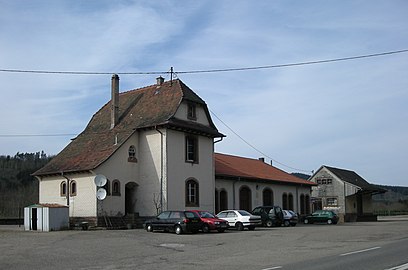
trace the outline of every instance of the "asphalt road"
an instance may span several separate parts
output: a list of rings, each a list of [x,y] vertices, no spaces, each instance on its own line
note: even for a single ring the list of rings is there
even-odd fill
[[[257,270],[288,269],[387,269],[406,264],[396,270],[408,269],[408,221],[390,221],[384,222],[353,223],[333,225],[299,225],[295,227],[269,228],[258,228],[254,231],[239,232],[232,230],[222,233],[176,235],[172,233],[149,233],[143,230],[99,231],[66,231],[43,233],[22,231],[0,226],[0,269],[202,269],[253,269]]]

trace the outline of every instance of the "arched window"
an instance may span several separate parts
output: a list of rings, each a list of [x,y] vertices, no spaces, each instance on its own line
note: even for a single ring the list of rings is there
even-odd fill
[[[239,194],[239,201],[240,209],[248,211],[251,211],[252,206],[251,201],[252,201],[251,192],[250,188],[246,186],[242,186],[240,189]]]
[[[273,191],[269,188],[265,188],[263,191],[263,206],[272,206],[274,204],[273,195]]]
[[[67,190],[66,181],[62,181],[64,182],[61,182],[60,187],[60,196],[66,197],[67,193]]]
[[[199,186],[198,182],[194,179],[190,179],[186,181],[185,188],[185,205],[188,207],[198,207],[199,205]]]
[[[134,145],[131,145],[128,150],[128,161],[131,162],[137,162],[136,153],[136,149]]]
[[[294,210],[294,201],[293,196],[290,192],[288,198],[288,208],[286,209],[290,210]]]
[[[285,192],[282,196],[282,208],[286,210],[287,208],[288,210],[288,196]]]
[[[70,183],[70,195],[72,196],[76,196],[77,194],[77,184],[75,180],[72,180]]]
[[[120,182],[119,180],[113,180],[112,185],[112,196],[119,196],[121,195]]]

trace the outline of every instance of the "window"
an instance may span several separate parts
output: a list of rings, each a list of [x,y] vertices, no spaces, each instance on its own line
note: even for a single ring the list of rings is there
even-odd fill
[[[323,185],[332,184],[332,179],[328,178],[325,178],[321,179],[317,179],[316,183],[319,185]]]
[[[112,185],[112,196],[119,196],[121,195],[120,188],[120,181],[118,180],[113,180]]]
[[[137,162],[136,153],[136,149],[134,145],[131,145],[128,150],[128,161],[131,162]]]
[[[186,106],[188,106],[187,111],[187,118],[191,120],[195,120],[197,119],[196,114],[196,108],[195,104],[190,103]]]
[[[337,198],[327,198],[326,200],[327,206],[332,206],[334,207],[338,205],[338,203]]]
[[[186,199],[185,197],[186,203],[184,204],[188,207],[200,206],[199,205],[199,185],[197,181],[193,179],[191,179],[186,181]]]
[[[74,180],[70,182],[70,195],[72,196],[76,196],[77,194],[77,185],[76,180],[75,182]]]
[[[64,182],[61,182],[60,187],[60,196],[66,197],[67,193],[67,190],[66,181],[62,181]]]
[[[198,163],[198,138],[194,136],[188,135],[190,136],[186,136],[186,162],[197,163]]]

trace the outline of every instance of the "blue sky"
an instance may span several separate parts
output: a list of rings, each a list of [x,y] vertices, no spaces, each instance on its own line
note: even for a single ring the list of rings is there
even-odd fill
[[[168,71],[173,65],[175,71],[182,71],[262,66],[330,59],[408,49],[408,1],[124,1],[0,1],[0,69],[114,72]],[[326,165],[353,170],[372,183],[407,186],[408,136],[408,52],[386,56],[314,65],[246,71],[197,74],[179,74],[178,77],[203,98],[214,113],[234,131],[267,156],[267,163],[272,157],[277,167],[289,172],[298,171],[289,167],[314,172],[322,165]],[[94,113],[110,99],[110,75],[55,75],[0,72],[0,79],[2,83],[0,105],[2,111],[0,135],[64,134],[78,134],[83,130]],[[72,136],[6,137],[0,136],[0,155],[44,150],[48,154],[56,154],[68,144]],[[256,158],[264,156],[244,143],[213,116],[218,129],[228,136],[215,146],[217,152]],[[124,91],[153,84],[157,75],[120,75],[120,89]]]

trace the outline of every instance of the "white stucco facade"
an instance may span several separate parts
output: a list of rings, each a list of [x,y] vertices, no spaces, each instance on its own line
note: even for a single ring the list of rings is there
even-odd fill
[[[285,184],[277,184],[270,181],[269,183],[264,181],[259,182],[240,180],[220,179],[216,179],[215,186],[217,192],[225,191],[227,196],[227,206],[222,207],[220,208],[235,209],[240,208],[240,190],[244,187],[249,188],[251,194],[250,207],[252,209],[258,206],[264,205],[263,191],[268,188],[272,193],[272,205],[276,205],[282,207],[286,206],[283,201],[284,195],[285,193],[287,201],[290,195],[293,199],[292,203],[287,203],[286,208],[301,213],[301,205],[304,201],[306,196],[310,197],[310,186],[306,186]],[[303,212],[305,212],[307,208],[305,204]],[[290,204],[293,207],[289,207]]]

